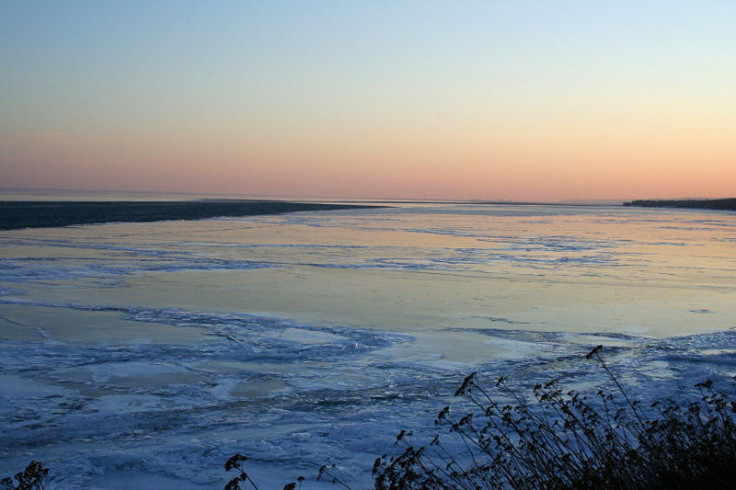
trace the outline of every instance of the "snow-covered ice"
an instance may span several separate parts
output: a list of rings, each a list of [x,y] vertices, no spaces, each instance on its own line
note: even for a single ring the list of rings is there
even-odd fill
[[[467,373],[477,371],[482,380],[506,375],[522,389],[555,376],[577,388],[605,383],[605,373],[583,355],[600,343],[610,364],[635,395],[651,400],[708,378],[725,378],[736,374],[736,215],[714,212],[603,207],[452,205],[407,205],[397,208],[142,224],[115,224],[1,232],[0,237],[0,404],[0,476],[12,475],[34,458],[45,462],[53,477],[49,488],[222,488],[229,478],[222,465],[235,452],[247,455],[249,472],[262,488],[278,488],[302,475],[308,478],[303,488],[332,487],[329,483],[313,481],[321,464],[334,464],[354,488],[369,487],[372,461],[389,449],[400,429],[411,428],[418,439],[432,431],[432,420]]]

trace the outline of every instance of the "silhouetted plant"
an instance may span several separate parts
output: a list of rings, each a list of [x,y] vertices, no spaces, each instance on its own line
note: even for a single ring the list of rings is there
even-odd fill
[[[573,391],[563,392],[557,380],[535,385],[531,402],[508,386],[506,377],[498,378],[495,387],[486,388],[477,382],[475,373],[466,377],[455,394],[470,402],[470,408],[458,415],[448,406],[441,410],[435,420],[436,427],[447,431],[436,435],[427,446],[413,444],[411,432],[401,431],[394,442],[404,448],[396,457],[385,455],[374,462],[373,470],[375,489],[657,489],[736,488],[736,405],[725,393],[714,391],[712,380],[698,384],[699,398],[681,403],[654,403],[647,411],[631,399],[599,353],[603,346],[598,346],[585,357],[599,362],[614,383],[620,396],[600,390],[592,398]]]
[[[236,470],[239,474],[228,482],[225,487],[225,490],[246,490],[248,482],[255,490],[259,488],[249,475],[245,472],[244,463],[249,459],[245,456],[240,454],[236,454],[228,459],[225,464],[225,470],[227,471]],[[296,490],[298,481],[298,487],[301,488],[301,485],[305,478],[299,475],[296,482],[287,483],[283,488],[285,490]]]
[[[240,454],[235,454],[226,461],[225,466],[226,471],[236,470],[239,474],[228,482],[225,487],[225,490],[243,490],[246,488],[246,484],[249,482],[254,489],[258,490],[258,486],[253,481],[246,472],[244,466],[245,461],[247,461],[247,457]]]
[[[41,462],[35,460],[30,462],[24,470],[11,477],[3,478],[0,482],[0,486],[5,489],[20,490],[43,490],[46,486],[46,482],[49,471]]]
[[[323,480],[330,481],[334,485],[339,485],[347,489],[347,490],[351,490],[351,487],[349,486],[337,476],[337,466],[334,464],[330,465],[323,465],[319,470],[317,479],[318,481]]]

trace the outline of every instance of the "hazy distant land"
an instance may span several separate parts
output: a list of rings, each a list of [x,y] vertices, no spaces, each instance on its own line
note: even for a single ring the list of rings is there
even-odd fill
[[[192,220],[219,217],[233,217],[308,211],[345,209],[360,207],[380,207],[374,206],[307,202],[271,201],[261,200],[214,200],[210,201],[25,201],[8,201],[0,202],[0,230],[50,227],[115,222],[149,222],[169,220]]]
[[[701,209],[728,210],[736,210],[736,198],[726,198],[724,199],[697,199],[675,200],[637,200],[629,202],[625,202],[623,206],[654,207],[694,208]]]

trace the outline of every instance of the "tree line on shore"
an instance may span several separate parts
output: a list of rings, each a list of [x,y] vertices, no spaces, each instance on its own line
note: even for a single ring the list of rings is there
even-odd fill
[[[695,208],[702,209],[727,210],[736,210],[736,198],[725,198],[723,199],[694,199],[672,200],[636,200],[628,202],[624,202],[624,206],[651,207]]]

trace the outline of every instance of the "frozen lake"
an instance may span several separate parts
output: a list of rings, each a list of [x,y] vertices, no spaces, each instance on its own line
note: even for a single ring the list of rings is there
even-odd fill
[[[578,206],[403,204],[398,207],[190,221],[112,224],[0,232],[0,432],[0,476],[12,475],[32,459],[42,460],[54,475],[53,488],[222,488],[228,478],[221,465],[236,451],[248,455],[250,472],[262,488],[279,488],[301,474],[313,480],[320,465],[336,462],[345,480],[356,488],[369,486],[372,460],[387,451],[399,429],[430,430],[433,418],[466,374],[477,370],[490,381],[503,374],[520,384],[557,377],[578,388],[602,379],[600,369],[582,357],[593,345],[604,344],[612,366],[637,395],[654,398],[705,378],[736,375],[736,214],[715,211]],[[307,481],[303,488],[332,487],[322,482]]]

